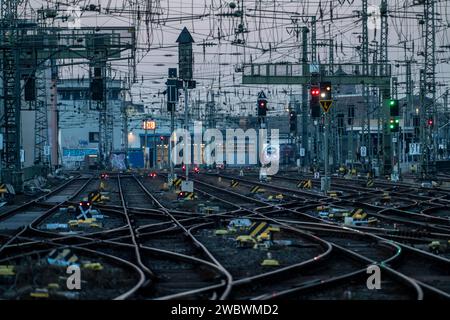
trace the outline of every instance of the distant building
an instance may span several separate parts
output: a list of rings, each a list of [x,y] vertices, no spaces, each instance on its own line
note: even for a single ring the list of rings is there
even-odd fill
[[[59,81],[57,85],[58,93],[58,129],[59,151],[61,163],[66,167],[71,168],[76,168],[81,166],[85,156],[94,155],[98,154],[99,132],[99,112],[97,108],[97,102],[90,99],[90,85],[88,79],[64,79]],[[123,150],[124,146],[122,131],[123,116],[122,111],[125,103],[121,93],[122,88],[122,84],[120,80],[109,80],[107,83],[107,95],[108,113],[113,119],[113,151]]]

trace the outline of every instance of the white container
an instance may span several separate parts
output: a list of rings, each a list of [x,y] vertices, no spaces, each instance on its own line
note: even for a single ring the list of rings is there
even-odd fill
[[[351,217],[345,217],[344,222],[345,225],[353,225],[353,218]]]

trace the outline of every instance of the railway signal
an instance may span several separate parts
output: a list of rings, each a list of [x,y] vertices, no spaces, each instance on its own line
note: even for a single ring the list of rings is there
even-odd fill
[[[399,117],[400,115],[399,100],[394,99],[390,99],[388,103],[389,104],[390,114],[391,117]]]
[[[311,89],[311,98],[310,102],[311,112],[311,117],[314,118],[318,118],[321,116],[320,97],[320,87],[318,86],[312,86]]]
[[[297,132],[297,113],[293,111],[291,111],[289,115],[289,124],[290,132],[294,134]]]
[[[25,98],[24,96],[25,101],[35,101],[36,99],[36,79],[34,75],[31,75],[33,76],[28,77],[25,82],[24,93]]]
[[[100,67],[95,67],[94,70],[94,76],[91,83],[90,88],[92,96],[92,100],[95,101],[103,101],[104,99],[104,86],[103,82],[104,80],[102,74],[102,68]]]
[[[194,40],[186,27],[184,27],[177,40],[178,45],[179,63],[179,77],[185,81],[193,80],[193,66],[194,62],[193,51],[192,47]]]
[[[179,99],[179,89],[183,88],[183,84],[182,80],[176,79],[168,79],[166,82],[167,90],[166,88],[167,100],[167,108],[168,112],[170,112],[175,111],[175,107],[178,103]]]
[[[262,91],[261,91],[258,96],[257,102],[258,116],[261,117],[265,117],[267,114],[268,107],[267,104],[267,98],[264,92]]]
[[[311,96],[314,97],[319,97],[320,93],[320,89],[319,86],[312,86],[311,89]]]
[[[332,100],[332,87],[331,82],[322,82],[320,88],[320,96],[322,100]]]
[[[389,126],[390,130],[392,133],[396,133],[399,132],[400,128],[399,123],[400,123],[399,119],[397,119],[391,118],[390,120],[390,124]]]
[[[324,132],[325,130],[324,139],[324,145],[323,152],[324,166],[325,176],[321,180],[321,189],[325,194],[330,190],[331,184],[329,168],[329,151],[328,149],[330,132],[330,118],[329,111],[331,108],[333,102],[332,97],[332,86],[331,82],[321,82],[320,87],[320,101],[319,101],[324,113]]]
[[[266,116],[267,114],[267,101],[265,100],[259,100],[258,103],[258,116]]]

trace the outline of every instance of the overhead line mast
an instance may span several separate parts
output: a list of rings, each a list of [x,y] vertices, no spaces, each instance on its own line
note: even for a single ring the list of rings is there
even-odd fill
[[[21,165],[21,150],[20,146],[21,138],[20,130],[21,116],[21,102],[20,71],[18,67],[19,57],[19,53],[15,48],[16,44],[19,40],[20,32],[18,26],[18,10],[19,0],[4,1],[1,1],[1,24],[2,64],[2,69],[3,86],[2,90],[3,110],[3,132],[3,152],[1,164],[2,170],[1,175],[3,181],[10,181],[19,192],[22,184]]]
[[[436,121],[429,122],[429,119],[433,119],[437,111],[436,106],[436,84],[435,69],[436,59],[435,55],[436,51],[436,38],[435,34],[436,30],[435,0],[422,0],[424,7],[423,33],[424,43],[424,68],[421,72],[421,89],[420,96],[421,104],[420,111],[422,152],[421,153],[421,178],[426,179],[434,177],[436,167],[436,146],[433,140],[433,135],[436,133],[434,123]]]
[[[368,77],[369,73],[369,46],[368,23],[368,0],[362,0],[362,37],[361,58],[363,75]],[[364,102],[367,107],[367,133],[365,141],[366,147],[370,149],[371,139],[370,113],[369,90],[369,86],[365,83],[363,83],[363,96]],[[369,159],[368,164],[368,169],[372,168],[371,167],[371,159]]]

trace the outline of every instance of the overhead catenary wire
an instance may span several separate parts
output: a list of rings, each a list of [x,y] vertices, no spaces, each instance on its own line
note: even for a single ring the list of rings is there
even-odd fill
[[[114,0],[57,1],[49,0],[47,6],[56,8],[62,13],[70,3],[85,8],[91,4],[100,6],[100,11],[83,11],[82,25],[133,25],[138,33],[138,44],[136,49],[138,66],[136,78],[151,83],[134,83],[131,91],[140,91],[150,96],[162,90],[168,67],[177,67],[177,46],[175,40],[182,27],[189,26],[197,44],[207,41],[216,44],[212,46],[195,46],[195,78],[208,80],[200,80],[197,90],[205,94],[212,83],[220,84],[220,88],[233,87],[240,82],[240,74],[235,72],[243,62],[292,62],[297,60],[299,55],[297,39],[287,32],[295,17],[306,26],[310,26],[306,16],[317,16],[317,38],[335,38],[335,60],[341,63],[358,61],[359,57],[357,48],[359,41],[358,29],[361,22],[361,1],[345,1],[311,0],[302,1],[276,0],[272,1],[260,0],[241,1],[221,0],[160,0],[156,1],[140,0]],[[415,55],[423,49],[419,22],[422,11],[420,6],[414,6],[412,1],[404,0],[396,0],[389,3],[389,23],[391,27],[389,55],[393,61],[401,59],[404,54],[404,47],[411,48],[411,55]],[[448,1],[437,1],[437,38],[438,46],[447,43],[449,39],[448,30],[449,26]],[[440,48],[437,53],[437,81],[444,81],[450,58],[449,48]],[[34,0],[29,0],[29,5],[24,10],[28,12],[35,11],[43,5]],[[329,48],[323,46],[317,49],[323,63],[328,59]],[[128,65],[118,62],[112,64],[111,68],[125,74]],[[246,32],[238,36],[235,31],[243,22]],[[70,72],[74,76],[85,69],[72,68]],[[400,68],[394,68],[395,76],[404,77]],[[275,99],[288,99],[282,94]],[[250,86],[249,95],[256,94]],[[375,30],[369,37],[374,41]],[[230,5],[233,1],[236,5],[234,10]],[[236,43],[237,38],[242,39],[243,43]],[[380,1],[373,1],[375,7]],[[403,47],[397,44],[404,43]]]

